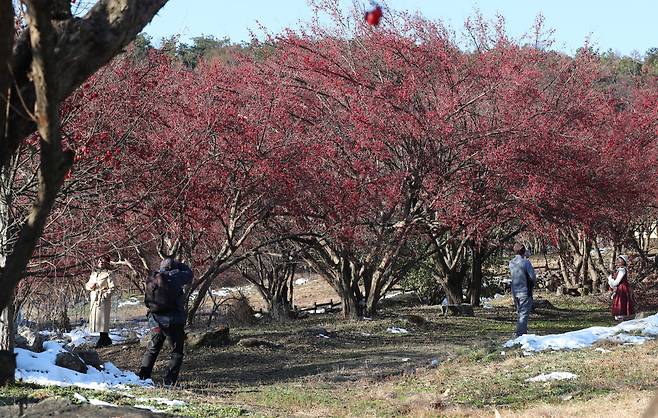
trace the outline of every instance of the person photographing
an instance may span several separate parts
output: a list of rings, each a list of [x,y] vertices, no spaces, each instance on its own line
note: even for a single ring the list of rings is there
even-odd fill
[[[176,261],[172,258],[166,258],[161,261],[159,271],[150,273],[146,281],[145,292],[145,304],[148,309],[148,320],[151,333],[147,349],[143,356],[140,370],[137,375],[143,380],[151,378],[153,367],[165,340],[169,339],[172,348],[169,362],[164,381],[165,386],[172,386],[176,384],[182,364],[185,333],[184,328],[186,317],[184,293],[184,287],[192,282],[193,275],[192,270],[185,264]]]

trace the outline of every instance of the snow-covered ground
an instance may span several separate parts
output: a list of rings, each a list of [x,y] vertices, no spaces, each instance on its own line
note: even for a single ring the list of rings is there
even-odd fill
[[[114,345],[115,344],[120,344],[132,337],[141,338],[149,332],[148,327],[138,326],[139,327],[125,328],[116,328],[110,329],[109,335]],[[71,346],[78,347],[84,344],[95,344],[99,337],[99,333],[92,333],[87,331],[86,327],[78,327],[67,333],[62,335],[71,339]],[[52,333],[45,331],[40,332],[43,336],[52,335]]]
[[[89,365],[87,373],[81,373],[55,365],[57,353],[65,351],[61,343],[54,341],[45,341],[44,346],[45,351],[41,353],[35,353],[25,349],[15,348],[17,354],[15,380],[43,385],[68,386],[75,386],[84,388],[101,390],[112,389],[126,389],[130,385],[149,387],[154,384],[151,380],[141,381],[135,373],[118,369],[114,364],[106,361],[101,371]]]
[[[139,397],[134,400],[144,404],[135,404],[134,407],[140,409],[145,409],[157,413],[165,413],[165,411],[144,403],[147,403],[153,403],[170,407],[185,406],[186,402],[179,400],[172,400],[160,397],[151,398]],[[87,398],[79,393],[75,393],[74,397],[78,402],[87,403],[98,406],[106,406],[115,407],[118,405],[92,398]],[[131,394],[124,393],[124,395],[134,398]]]
[[[396,334],[406,334],[410,332],[407,329],[398,327],[390,327],[385,330],[389,333]]]
[[[512,347],[518,345],[526,352],[537,352],[547,350],[578,349],[590,347],[596,342],[607,341],[622,344],[641,344],[658,336],[658,313],[647,318],[625,321],[615,326],[607,327],[597,326],[570,332],[542,336],[527,334],[506,342],[504,347]]]
[[[120,308],[124,306],[130,306],[139,305],[144,303],[144,301],[139,299],[135,297],[132,297],[126,300],[119,300],[117,305],[119,309]]]
[[[504,297],[504,295],[499,294],[495,294],[493,298],[489,298],[481,297],[480,300],[482,307],[486,309],[492,309],[493,307],[492,302],[497,299]]]
[[[527,382],[544,382],[554,380],[572,380],[577,378],[578,376],[572,373],[568,372],[552,372],[547,374],[543,374],[530,378],[526,379]]]

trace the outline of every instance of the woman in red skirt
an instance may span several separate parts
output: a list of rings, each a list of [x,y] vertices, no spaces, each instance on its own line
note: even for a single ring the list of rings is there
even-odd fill
[[[608,283],[613,291],[612,300],[612,313],[616,320],[623,320],[633,316],[635,313],[634,300],[628,279],[627,264],[628,260],[626,255],[620,255],[616,260],[617,271],[615,277],[611,274],[608,279]]]

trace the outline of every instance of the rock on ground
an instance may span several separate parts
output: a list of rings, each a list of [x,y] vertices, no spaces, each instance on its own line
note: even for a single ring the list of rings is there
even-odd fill
[[[169,416],[165,414],[158,414],[150,411],[128,407],[123,407],[95,406],[88,404],[74,404],[69,400],[61,398],[50,398],[38,403],[22,405],[16,405],[0,407],[0,418],[21,416],[20,417],[38,418],[50,416],[67,417],[65,418],[76,417],[85,418],[89,417],[102,418],[120,417],[125,418],[160,417]]]
[[[427,321],[422,317],[418,315],[408,314],[406,315],[402,315],[401,314],[400,319],[410,325],[424,325]]]
[[[30,351],[39,353],[44,351],[43,346],[44,339],[42,335],[37,332],[26,326],[19,326],[16,332],[15,342],[16,347],[25,349]]]
[[[56,358],[55,365],[62,367],[82,373],[87,373],[88,368],[84,361],[77,355],[66,351],[57,353]]]
[[[220,326],[210,331],[204,332],[193,332],[186,335],[187,345],[192,348],[205,347],[216,347],[230,345],[229,330],[229,326]]]
[[[256,338],[243,338],[238,341],[238,345],[249,348],[262,347],[275,349],[283,347],[281,345],[267,340]]]
[[[94,350],[81,349],[77,348],[72,350],[72,354],[73,353],[80,357],[81,360],[89,366],[93,367],[99,370],[102,364],[99,353]]]
[[[543,299],[537,299],[533,301],[533,308],[537,309],[550,309],[555,310],[556,308],[552,303],[547,300]]]
[[[443,315],[445,316],[449,314],[453,316],[458,316],[475,317],[474,313],[473,306],[469,304],[456,304],[452,305],[442,305],[441,308]]]

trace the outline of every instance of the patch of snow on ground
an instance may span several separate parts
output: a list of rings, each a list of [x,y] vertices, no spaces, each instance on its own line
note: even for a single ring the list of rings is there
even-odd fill
[[[96,399],[90,399],[88,400],[91,405],[98,406],[105,406],[116,407],[117,405],[100,400]]]
[[[120,300],[118,303],[118,308],[120,308],[124,306],[131,306],[138,305],[143,303],[144,302],[134,297],[129,298],[131,299],[125,300]]]
[[[75,399],[80,402],[88,402],[87,398],[82,395],[78,393],[75,393],[74,396]]]
[[[503,346],[512,347],[519,344],[525,352],[535,352],[547,350],[578,349],[588,347],[599,341],[608,341],[625,344],[642,344],[658,335],[658,314],[645,318],[626,321],[611,327],[605,327],[597,326],[575,331],[558,334],[539,336],[532,334],[527,334],[508,341]]]
[[[397,327],[389,327],[388,329],[387,327],[387,332],[395,334],[406,334],[410,332],[406,329]]]
[[[147,398],[141,397],[136,399],[136,401],[141,402],[154,402],[162,405],[173,406],[185,406],[186,402],[179,400],[172,400],[165,398],[160,397],[152,398]]]
[[[384,299],[392,298],[398,296],[402,294],[404,294],[404,292],[400,291],[393,291],[384,295]]]
[[[135,373],[118,369],[113,363],[105,362],[103,370],[98,370],[93,367],[89,366],[86,374],[81,373],[61,367],[55,365],[56,357],[59,352],[65,351],[60,343],[53,341],[45,341],[44,346],[45,351],[41,353],[35,353],[24,349],[16,348],[15,353],[17,354],[16,363],[15,380],[42,385],[67,386],[73,386],[91,389],[104,390],[113,388],[126,389],[128,384],[147,387],[154,385],[151,380],[141,381]]]
[[[326,313],[326,309],[324,308],[319,308],[312,310],[310,310],[306,311],[310,314],[322,314]]]
[[[147,405],[137,404],[133,406],[134,408],[148,410],[155,413],[166,413],[166,411],[158,409],[154,407]]]
[[[578,376],[572,373],[568,372],[551,372],[553,373],[543,374],[530,378],[526,379],[527,382],[544,382],[552,380],[572,380],[577,378]]]
[[[211,291],[212,295],[218,297],[225,297],[230,295],[231,294],[231,290],[227,288],[222,288],[220,289]]]

